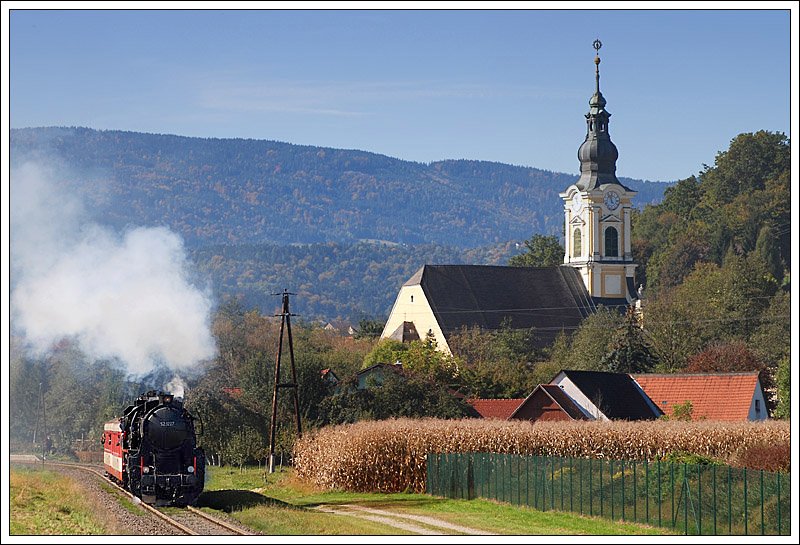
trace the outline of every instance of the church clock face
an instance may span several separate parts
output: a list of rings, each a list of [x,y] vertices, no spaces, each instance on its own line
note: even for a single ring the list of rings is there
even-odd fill
[[[620,196],[614,191],[610,191],[605,194],[604,201],[606,207],[610,210],[615,210],[619,205],[620,200]]]

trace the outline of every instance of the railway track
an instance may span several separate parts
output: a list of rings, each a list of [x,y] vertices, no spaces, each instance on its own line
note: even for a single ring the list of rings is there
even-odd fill
[[[49,466],[58,466],[79,469],[94,474],[105,482],[113,487],[115,491],[127,497],[138,506],[160,519],[171,526],[188,535],[255,535],[191,506],[184,508],[174,508],[167,512],[144,503],[140,499],[107,478],[103,470],[89,465],[71,463],[44,461],[22,457],[11,456],[11,462]]]

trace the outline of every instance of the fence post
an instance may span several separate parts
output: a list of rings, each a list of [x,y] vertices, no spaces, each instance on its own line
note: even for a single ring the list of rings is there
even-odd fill
[[[573,486],[573,461],[574,459],[570,456],[569,460],[570,490],[570,511],[574,513],[573,495],[574,497]]]
[[[713,534],[717,536],[717,486],[716,469],[716,465],[712,465],[712,471],[713,493]]]
[[[777,479],[777,535],[781,535],[781,500],[780,491],[781,475],[779,471],[776,475]]]
[[[728,484],[727,488],[728,494],[728,511],[729,527],[729,531],[728,535],[732,535],[732,487],[731,489],[732,481],[731,476],[732,468],[728,465],[727,477],[728,475]]]
[[[496,500],[499,500],[499,490],[498,479],[499,469],[498,453],[490,453],[490,466],[491,474],[490,481],[493,485],[493,490],[491,494],[491,497]],[[492,488],[491,484],[489,488]]]
[[[603,516],[604,512],[604,507],[603,484],[603,464],[604,460],[600,458],[600,470],[599,474],[600,480],[600,516]]]
[[[622,520],[625,521],[625,461],[623,460],[621,461],[622,471],[621,479],[622,489],[621,499],[622,505],[621,504],[622,513]]]
[[[747,479],[747,468],[744,468],[744,523],[745,535],[748,535],[748,516],[749,518],[748,509],[748,502]]]
[[[702,536],[702,490],[701,469],[701,465],[697,464],[698,492],[698,512],[697,516],[698,520],[697,524],[698,526],[698,534]]]
[[[661,469],[660,458],[657,461],[657,468],[658,500],[658,513],[659,527],[662,527],[662,505],[663,499],[662,494]]]
[[[764,524],[764,471],[762,468],[760,471],[760,490],[761,512],[761,535],[765,535]]]
[[[614,508],[614,482],[613,463],[613,459],[610,459],[609,462],[610,489],[611,509],[611,519],[613,520],[615,519]]]
[[[644,460],[645,478],[645,484],[646,490],[645,489],[646,506],[645,504],[646,510],[646,524],[649,524],[649,467],[648,460],[646,459]]]
[[[689,493],[689,489],[687,475],[687,463],[683,463],[683,470],[683,483],[682,487],[685,492],[684,495],[684,530],[685,534],[683,535],[688,535],[688,515]]]
[[[564,481],[563,477],[564,463],[564,458],[559,456],[560,464],[560,491],[561,507],[561,511],[564,511]]]
[[[676,521],[675,508],[675,499],[674,495],[675,491],[674,476],[674,462],[670,462],[670,476],[671,498],[671,516],[672,526],[674,530]]]
[[[551,510],[554,510],[555,505],[554,498],[554,462],[552,457],[547,457],[550,464],[551,473],[551,477],[550,481],[551,485]]]
[[[592,458],[589,458],[589,512],[590,516],[593,516],[593,499],[592,476]]]
[[[638,521],[637,510],[637,505],[638,501],[637,494],[637,481],[636,466],[636,462],[634,459],[633,464],[633,509],[634,511],[633,516],[634,522]]]
[[[583,514],[583,466],[582,462],[583,458],[579,458],[579,489],[580,499],[579,497],[580,514]]]
[[[526,456],[526,503],[525,501],[526,506],[530,507],[530,498],[529,494],[530,486],[530,462],[531,456]]]

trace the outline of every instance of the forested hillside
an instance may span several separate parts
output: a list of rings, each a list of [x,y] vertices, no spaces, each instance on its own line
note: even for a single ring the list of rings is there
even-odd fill
[[[459,160],[422,164],[362,151],[302,146],[266,140],[197,138],[80,128],[34,128],[11,130],[10,149],[13,166],[32,160],[55,166],[60,186],[84,201],[98,223],[119,227],[165,225],[181,235],[189,246],[229,244],[273,244],[343,242],[375,239],[408,244],[438,244],[470,248],[514,240],[521,241],[536,233],[562,235],[563,205],[558,195],[578,176],[498,163]],[[668,184],[623,179],[624,183],[638,191],[637,206],[658,202]]]
[[[327,321],[339,319],[356,325],[363,318],[385,320],[401,285],[406,281],[424,264],[474,264],[505,265],[509,258],[519,252],[515,244],[509,243],[471,249],[431,244],[407,245],[362,242],[350,244],[329,242],[304,245],[223,245],[196,249],[191,253],[203,278],[211,279],[215,293],[224,300],[237,299],[242,306],[270,314],[280,306],[280,298],[271,295],[287,289],[297,295],[292,298],[292,310],[306,321]]]

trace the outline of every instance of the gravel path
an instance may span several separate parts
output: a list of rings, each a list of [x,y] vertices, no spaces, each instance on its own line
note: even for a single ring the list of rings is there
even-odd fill
[[[496,535],[481,530],[454,524],[432,517],[394,512],[355,505],[346,504],[335,506],[317,507],[316,510],[348,516],[352,516],[385,524],[421,535],[446,535],[457,533],[471,535]]]

